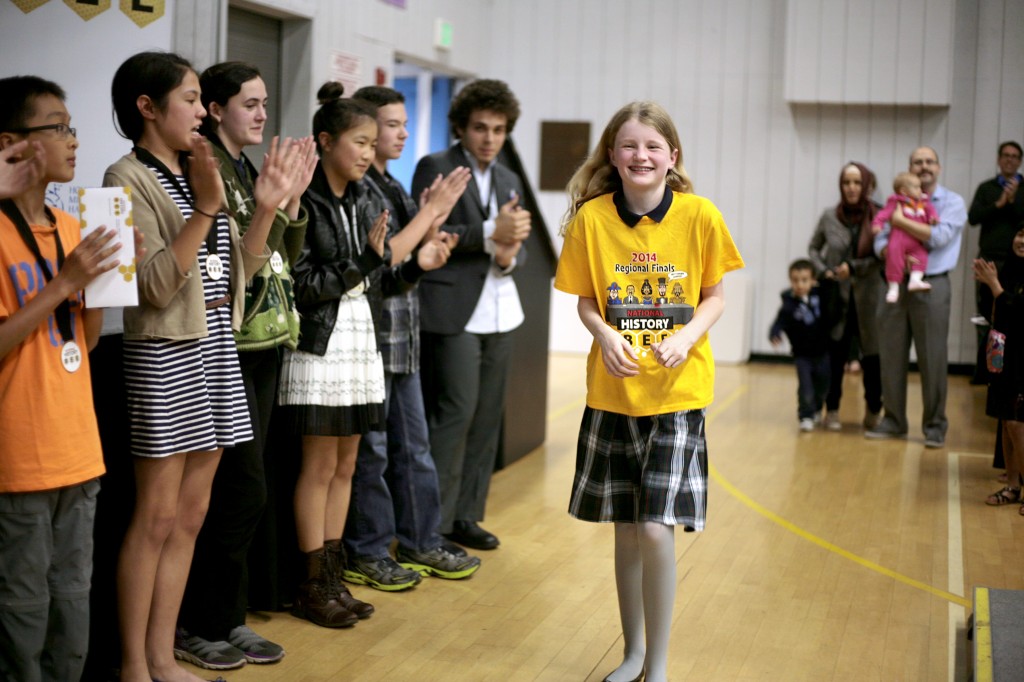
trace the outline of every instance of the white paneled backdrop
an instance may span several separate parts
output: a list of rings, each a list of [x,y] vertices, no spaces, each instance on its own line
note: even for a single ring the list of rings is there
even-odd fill
[[[312,115],[315,90],[326,77],[332,49],[360,57],[363,83],[371,83],[379,67],[390,80],[397,56],[453,73],[505,79],[520,96],[524,113],[513,135],[535,184],[539,176],[539,134],[541,120],[591,121],[593,142],[614,110],[631,99],[652,98],[667,106],[681,133],[685,163],[699,192],[719,205],[746,259],[751,291],[750,314],[737,322],[754,353],[773,353],[766,336],[790,260],[803,253],[821,210],[838,202],[838,173],[845,160],[862,160],[879,175],[879,201],[918,143],[936,147],[943,165],[942,182],[969,201],[977,184],[996,173],[997,143],[1024,137],[1024,0],[406,0],[404,9],[383,0],[166,0],[175,33],[167,38],[168,21],[129,34],[142,45],[96,51],[92,46],[125,23],[114,9],[86,23],[60,3],[50,3],[26,16],[8,0],[0,0],[0,44],[5,45],[3,74],[41,72],[71,85],[76,119],[92,121],[85,130],[109,129],[109,78],[126,51],[146,47],[179,49],[203,68],[224,51],[227,4],[284,18],[288,57],[284,132],[300,134]],[[949,360],[971,364],[976,344],[967,319],[973,314],[973,286],[965,264],[976,249],[977,231],[969,227],[955,281]],[[585,350],[590,339],[576,318],[575,302],[556,293],[552,316],[551,348]],[[554,231],[566,206],[561,192],[539,192],[544,216]],[[452,22],[454,41],[451,51],[433,48],[434,21],[440,18]],[[91,144],[82,149],[105,166],[122,149]],[[46,49],[14,49],[35,40]]]
[[[896,172],[906,169],[908,154],[919,143],[936,147],[943,165],[942,182],[970,202],[977,184],[996,173],[997,144],[1004,139],[1024,139],[1024,0],[629,0],[495,0],[493,75],[507,80],[523,100],[524,117],[514,135],[523,155],[536,169],[540,120],[591,120],[595,142],[611,113],[628,100],[651,97],[668,107],[681,133],[685,163],[698,191],[719,205],[742,251],[754,286],[752,313],[747,328],[754,353],[773,353],[766,336],[791,259],[803,254],[821,211],[838,201],[838,171],[847,160],[860,160],[877,172],[882,202]],[[968,320],[973,313],[973,284],[964,263],[976,251],[977,230],[966,228],[961,264],[955,273],[950,352],[951,362],[973,363],[976,342]],[[575,318],[575,302],[557,293],[552,322],[553,349],[587,348],[590,343]],[[788,27],[804,12],[818,18],[817,26],[802,24],[805,75],[787,73]],[[566,202],[559,193],[541,193],[548,224],[555,226]],[[787,77],[798,79],[801,103],[787,103]],[[948,106],[901,103],[937,101],[948,86]]]

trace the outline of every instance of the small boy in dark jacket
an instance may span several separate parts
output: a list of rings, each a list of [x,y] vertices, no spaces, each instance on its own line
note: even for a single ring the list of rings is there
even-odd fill
[[[798,376],[798,416],[800,431],[812,431],[819,420],[824,400],[829,388],[830,374],[828,351],[828,323],[823,302],[814,277],[813,263],[805,259],[798,259],[788,266],[791,288],[782,292],[782,304],[770,331],[770,340],[773,346],[781,345],[783,332],[789,340],[794,358]]]

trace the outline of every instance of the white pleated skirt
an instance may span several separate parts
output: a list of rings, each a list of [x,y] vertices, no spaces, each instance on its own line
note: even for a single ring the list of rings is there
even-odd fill
[[[303,435],[343,436],[383,429],[383,406],[385,395],[384,369],[381,355],[377,347],[374,325],[367,296],[360,294],[340,299],[336,322],[329,339],[325,355],[321,356],[301,351],[285,351],[279,384],[278,403],[284,408],[296,430]]]

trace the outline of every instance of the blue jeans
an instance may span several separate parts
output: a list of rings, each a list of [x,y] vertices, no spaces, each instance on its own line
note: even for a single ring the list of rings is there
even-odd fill
[[[352,487],[350,511],[343,539],[346,550],[350,556],[381,558],[387,555],[391,540],[396,537],[401,547],[417,551],[426,551],[440,546],[442,539],[438,532],[440,521],[440,500],[437,474],[431,453],[419,373],[397,374],[385,372],[386,393],[385,410],[387,421],[387,432],[371,431],[361,439]]]
[[[99,481],[95,479],[79,485],[41,492],[0,494],[0,679],[27,682],[80,680],[88,647],[89,623],[89,593],[92,573],[93,529]]]
[[[831,375],[829,355],[827,352],[816,357],[794,357],[798,378],[798,419],[812,418],[821,412],[830,385]]]

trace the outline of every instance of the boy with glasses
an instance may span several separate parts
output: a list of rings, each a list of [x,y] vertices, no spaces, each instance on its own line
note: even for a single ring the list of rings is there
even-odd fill
[[[80,679],[88,646],[90,584],[92,568],[92,529],[103,459],[92,401],[88,352],[97,342],[103,311],[83,308],[82,289],[98,275],[117,266],[113,233],[101,227],[82,240],[77,219],[43,202],[48,183],[73,180],[78,143],[60,86],[33,76],[0,79],[0,155],[7,153],[31,172],[10,185],[14,195],[0,202],[0,415],[0,679],[29,681]]]

